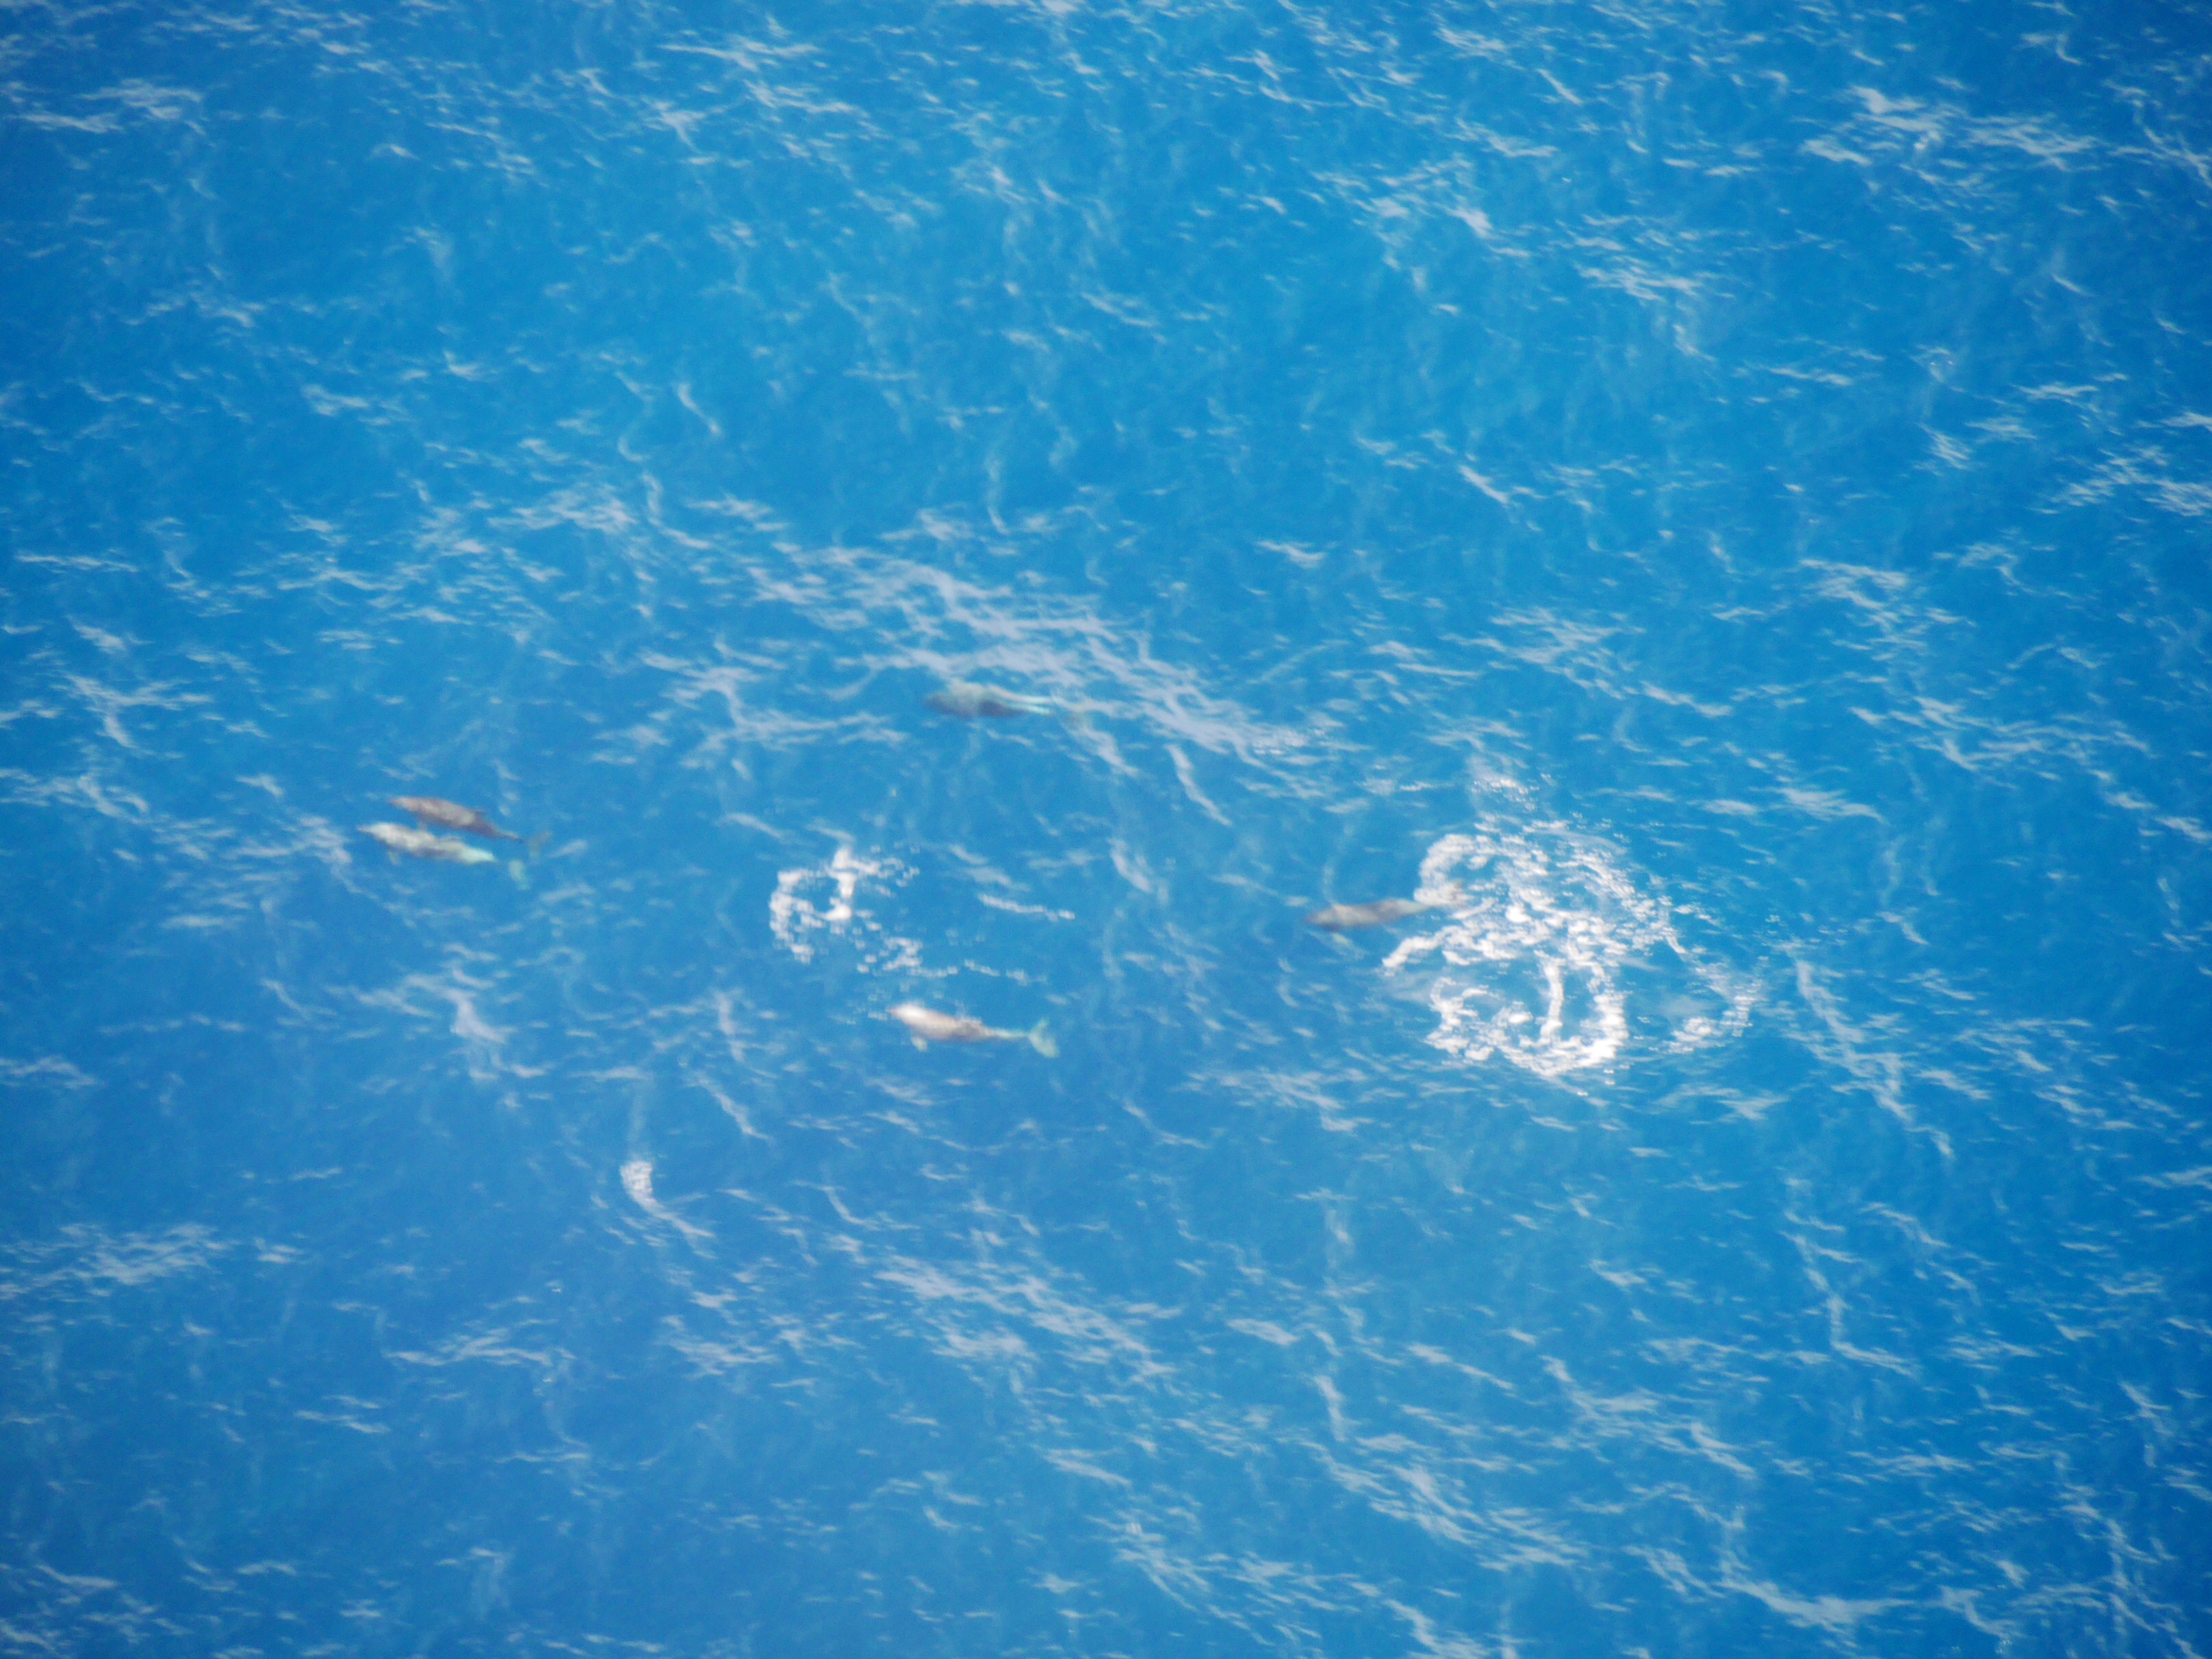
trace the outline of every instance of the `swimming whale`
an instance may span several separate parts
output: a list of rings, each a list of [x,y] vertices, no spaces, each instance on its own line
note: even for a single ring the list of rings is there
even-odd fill
[[[905,1002],[890,1008],[889,1015],[907,1028],[916,1048],[926,1049],[929,1042],[974,1042],[988,1041],[1027,1042],[1040,1054],[1048,1058],[1057,1056],[1058,1048],[1042,1020],[1027,1032],[998,1030],[970,1017],[950,1015],[917,1003]]]
[[[483,811],[440,798],[431,797],[394,797],[390,804],[412,814],[422,824],[458,830],[491,840],[525,841],[523,836],[496,826]],[[550,832],[530,838],[526,843],[529,850],[535,854],[550,837]]]
[[[959,719],[1003,718],[1050,714],[1055,707],[1049,700],[1019,694],[982,684],[955,681],[925,696],[926,704],[937,711]]]
[[[1309,925],[1331,932],[1343,932],[1394,923],[1442,907],[1435,902],[1394,898],[1358,904],[1334,904],[1316,911],[1304,919]]]
[[[425,830],[387,823],[380,823],[362,826],[362,832],[380,842],[395,862],[403,854],[429,860],[449,862],[465,866],[497,863],[497,855],[452,837],[438,836]]]

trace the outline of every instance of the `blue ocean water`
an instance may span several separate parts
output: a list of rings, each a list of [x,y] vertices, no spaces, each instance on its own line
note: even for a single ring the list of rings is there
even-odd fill
[[[2212,17],[2201,4],[1283,3],[315,6],[48,3],[7,13],[0,212],[0,1654],[2187,1655],[2212,1652]],[[387,857],[362,826],[410,820],[392,796],[450,797],[526,836],[483,866]],[[907,1002],[1051,1042],[910,1042]],[[1038,713],[969,720],[927,702],[951,683],[1040,699]],[[1419,897],[1421,911],[1341,933],[1305,921],[1321,906]]]

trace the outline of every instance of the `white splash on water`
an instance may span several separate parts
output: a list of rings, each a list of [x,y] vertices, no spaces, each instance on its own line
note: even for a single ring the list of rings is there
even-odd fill
[[[619,1174],[625,1194],[649,1217],[671,1227],[694,1243],[711,1238],[712,1235],[707,1230],[684,1220],[659,1200],[653,1188],[653,1164],[649,1159],[635,1158],[621,1164]]]
[[[918,943],[888,933],[858,902],[864,884],[896,884],[914,872],[895,859],[872,860],[857,856],[848,846],[841,845],[826,865],[779,872],[776,890],[769,900],[770,926],[776,939],[801,962],[812,962],[819,946],[830,940],[856,938],[863,944],[860,964],[863,971],[912,970],[921,965]]]
[[[1623,973],[1641,968],[1671,971],[1680,988],[1656,999],[1650,1014],[1666,1024],[1668,1052],[1686,1052],[1744,1029],[1753,991],[1696,961],[1680,939],[1663,902],[1642,891],[1605,848],[1557,823],[1443,836],[1430,848],[1422,864],[1419,896],[1446,915],[1441,927],[1405,939],[1384,962],[1385,971],[1397,975],[1436,958],[1440,967],[1425,998],[1441,1022],[1427,1041],[1472,1065],[1497,1056],[1537,1075],[1553,1079],[1614,1062],[1632,1042],[1632,1026]]]

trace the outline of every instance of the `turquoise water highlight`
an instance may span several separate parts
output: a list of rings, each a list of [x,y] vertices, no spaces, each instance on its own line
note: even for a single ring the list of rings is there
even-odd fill
[[[1676,6],[568,7],[356,13],[294,6],[20,9],[9,27],[0,424],[7,538],[0,1057],[0,1649],[29,1653],[1426,1654],[2203,1653],[2212,1644],[2206,1087],[2212,161],[2202,10]],[[528,836],[484,868],[386,857],[362,826],[410,820],[390,797],[450,797]],[[906,1003],[1050,1040],[914,1044]],[[1033,713],[965,720],[927,701],[956,682],[1036,700]],[[1340,933],[1306,922],[1322,907],[1419,898],[1427,909]]]

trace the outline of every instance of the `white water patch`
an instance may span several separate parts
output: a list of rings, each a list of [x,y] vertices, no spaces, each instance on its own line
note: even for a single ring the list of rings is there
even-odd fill
[[[776,939],[800,962],[813,962],[818,949],[831,941],[849,940],[859,944],[862,971],[912,971],[921,965],[918,942],[889,933],[859,901],[866,887],[896,885],[912,877],[913,871],[893,858],[873,860],[857,856],[848,846],[840,846],[827,865],[779,872],[776,890],[769,902],[770,925]]]
[[[652,1218],[672,1227],[689,1239],[696,1241],[712,1237],[707,1231],[690,1224],[674,1213],[657,1199],[653,1185],[653,1164],[650,1160],[638,1158],[627,1161],[620,1167],[619,1175],[625,1193],[639,1208]]]
[[[1434,959],[1440,966],[1425,999],[1441,1021],[1429,1042],[1473,1065],[1497,1056],[1540,1076],[1554,1079],[1614,1062],[1642,1031],[1652,1031],[1666,1052],[1687,1052],[1744,1029],[1753,992],[1694,961],[1678,937],[1664,902],[1640,890],[1605,848],[1559,824],[1444,836],[1424,857],[1418,898],[1446,912],[1443,926],[1404,940],[1384,962],[1385,971],[1399,975]],[[1657,993],[1632,1024],[1625,979],[1647,968]]]

